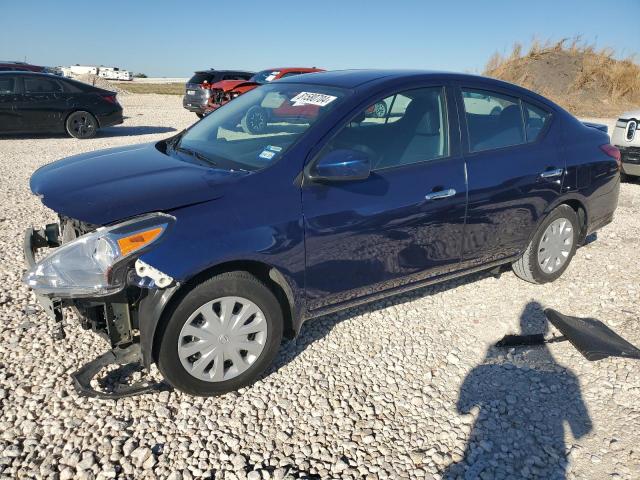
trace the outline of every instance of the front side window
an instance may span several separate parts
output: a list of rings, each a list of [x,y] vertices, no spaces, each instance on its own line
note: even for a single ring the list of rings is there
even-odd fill
[[[386,98],[371,105],[354,117],[329,143],[324,152],[336,149],[349,149],[363,151],[369,155],[373,170],[378,170],[427,161],[448,156],[448,135],[446,105],[443,87],[432,87],[406,91]]]
[[[15,78],[11,77],[2,76],[0,79],[0,95],[6,95],[15,93]]]
[[[525,143],[525,134],[520,102],[518,98],[487,91],[463,89],[462,93],[466,117],[469,138],[470,150],[474,152],[511,146]]]
[[[25,78],[24,83],[25,93],[51,93],[62,92],[62,86],[57,82],[53,80],[44,78]]]
[[[290,146],[299,138],[316,122],[339,104],[349,92],[341,89],[314,85],[294,84],[275,84],[261,86],[240,96],[216,110],[189,129],[186,133],[169,153],[182,157],[190,156],[203,162],[225,169],[259,170],[268,166],[279,160]]]

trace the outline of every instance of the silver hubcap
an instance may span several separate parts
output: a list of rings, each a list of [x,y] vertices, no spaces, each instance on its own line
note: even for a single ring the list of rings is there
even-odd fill
[[[559,270],[566,262],[572,249],[573,241],[573,228],[571,223],[568,219],[560,218],[551,223],[545,231],[540,241],[538,249],[538,261],[541,268],[544,272],[550,274]]]
[[[246,298],[234,296],[230,297],[222,297],[206,303],[192,313],[182,328],[178,340],[178,355],[185,370],[199,380],[214,382],[226,381],[236,377],[248,369],[261,355],[267,339],[267,324],[264,314],[258,306]]]

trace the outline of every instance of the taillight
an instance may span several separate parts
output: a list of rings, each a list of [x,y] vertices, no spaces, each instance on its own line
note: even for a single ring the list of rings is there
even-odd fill
[[[117,102],[116,95],[104,94],[105,95],[101,95],[103,99],[113,104],[117,104]]]
[[[620,150],[616,147],[610,144],[605,144],[600,146],[600,148],[604,153],[610,157],[615,159],[619,170],[621,169],[621,154]]]

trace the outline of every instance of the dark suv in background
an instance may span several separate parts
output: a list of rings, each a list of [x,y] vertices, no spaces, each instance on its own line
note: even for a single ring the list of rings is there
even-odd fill
[[[223,80],[248,80],[253,76],[254,72],[225,70],[219,70],[209,69],[211,70],[196,71],[186,84],[185,89],[185,94],[183,100],[183,106],[188,110],[197,114],[199,118],[203,117],[209,99],[211,94],[210,85]]]

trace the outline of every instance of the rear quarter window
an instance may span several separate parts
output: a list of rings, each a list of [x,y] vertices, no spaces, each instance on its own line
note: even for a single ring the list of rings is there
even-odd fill
[[[546,110],[523,101],[523,106],[525,121],[525,130],[527,141],[530,143],[536,141],[539,137],[541,133],[545,128],[551,117],[551,113]]]

